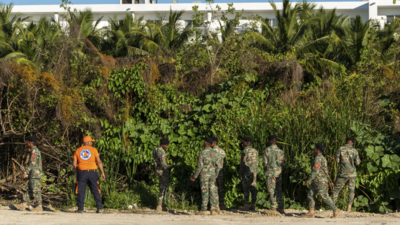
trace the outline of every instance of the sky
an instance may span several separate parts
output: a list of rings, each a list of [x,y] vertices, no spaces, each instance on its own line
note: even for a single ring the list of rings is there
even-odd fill
[[[13,3],[15,5],[57,5],[61,4],[61,0],[7,0],[0,0],[0,3],[7,4]],[[74,4],[119,4],[121,0],[95,0],[97,1],[91,0],[69,0]],[[258,2],[268,2],[268,0],[215,0],[215,3],[226,3],[231,2],[235,3]],[[329,2],[336,1],[334,2],[343,1],[358,1],[356,0],[309,0],[309,2]],[[200,0],[178,0],[178,3],[191,3],[194,1],[200,1]],[[160,4],[165,3],[172,3],[172,0],[158,0],[159,5]],[[275,0],[275,2],[280,2],[283,0]],[[205,0],[201,0],[202,1],[200,2],[205,2]],[[297,0],[293,0],[291,1],[295,1]]]

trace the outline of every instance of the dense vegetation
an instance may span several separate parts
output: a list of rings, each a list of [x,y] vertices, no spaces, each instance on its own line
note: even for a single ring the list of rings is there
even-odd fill
[[[273,2],[277,26],[272,26],[269,19],[254,15],[243,33],[235,31],[243,14],[230,4],[228,11],[222,11],[214,4],[212,22],[205,22],[203,13],[194,8],[193,22],[184,27],[180,23],[183,12],[172,11],[167,15],[161,15],[160,23],[151,23],[127,13],[123,20],[110,19],[110,27],[99,28],[90,11],[76,12],[65,3],[67,25],[43,19],[34,24],[19,15],[11,16],[12,5],[0,6],[0,183],[10,191],[20,190],[18,186],[4,186],[9,183],[18,183],[15,178],[21,170],[18,164],[25,166],[28,154],[23,142],[28,133],[36,135],[39,141],[38,146],[44,157],[44,172],[43,189],[45,202],[74,204],[73,188],[75,175],[71,165],[73,152],[79,146],[84,135],[92,135],[100,152],[106,172],[106,181],[101,182],[104,206],[110,208],[123,208],[130,204],[137,203],[144,207],[155,207],[157,200],[157,181],[153,168],[151,151],[158,145],[160,137],[169,137],[171,143],[167,151],[168,164],[178,164],[179,168],[172,170],[169,192],[167,198],[169,207],[191,208],[196,209],[200,202],[199,182],[188,182],[205,136],[217,136],[220,140],[220,146],[227,151],[226,206],[233,207],[241,206],[243,199],[242,188],[237,174],[242,146],[241,141],[244,136],[251,136],[256,141],[253,145],[262,156],[269,135],[277,134],[287,161],[284,171],[285,208],[306,208],[306,186],[304,182],[311,170],[312,151],[314,144],[320,141],[327,147],[326,155],[329,165],[331,191],[339,168],[332,157],[347,136],[354,136],[363,163],[358,170],[354,211],[389,211],[400,208],[400,191],[398,187],[400,176],[400,149],[399,76],[400,60],[399,19],[381,27],[370,21],[363,21],[359,16],[352,20],[331,10],[319,9],[307,2],[294,4],[283,0],[283,10],[277,10]],[[258,187],[257,208],[270,208],[262,167],[258,171]],[[340,194],[339,207],[346,207],[346,189]],[[86,205],[93,205],[89,195]],[[213,29],[213,24],[220,24],[219,29]],[[261,25],[262,33],[256,32]]]

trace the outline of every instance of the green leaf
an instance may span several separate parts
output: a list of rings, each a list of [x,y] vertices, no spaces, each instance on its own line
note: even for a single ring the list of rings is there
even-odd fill
[[[378,169],[376,166],[374,166],[372,162],[370,162],[367,164],[367,168],[370,173],[373,173],[379,170]]]
[[[374,146],[369,145],[365,150],[367,154],[368,157],[372,157],[373,153],[375,152],[374,147]]]
[[[388,167],[388,166],[390,162],[390,156],[389,155],[385,155],[385,156],[381,158],[382,166],[383,167]]]
[[[211,105],[209,104],[207,104],[203,106],[202,110],[208,112],[210,112],[211,108]]]

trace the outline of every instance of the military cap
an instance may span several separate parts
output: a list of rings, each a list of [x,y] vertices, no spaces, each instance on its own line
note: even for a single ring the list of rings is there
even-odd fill
[[[249,142],[252,143],[253,141],[251,137],[245,137],[244,140],[245,142]]]
[[[169,143],[169,142],[168,138],[163,138],[160,140],[160,144],[163,145],[168,145]]]
[[[325,151],[325,148],[323,144],[319,142],[315,145],[315,148],[319,149],[322,153],[323,152]]]
[[[272,135],[268,137],[268,139],[269,141],[274,140],[278,139],[277,138],[277,136],[276,135]]]
[[[214,142],[218,143],[218,138],[216,137],[212,137],[213,141]]]
[[[26,141],[31,142],[36,142],[36,137],[34,136],[30,136],[26,138]]]
[[[209,143],[210,145],[213,144],[213,139],[210,137],[206,137],[205,140],[205,142]]]
[[[354,143],[354,139],[352,137],[348,137],[347,139],[346,137],[346,142],[351,141]]]

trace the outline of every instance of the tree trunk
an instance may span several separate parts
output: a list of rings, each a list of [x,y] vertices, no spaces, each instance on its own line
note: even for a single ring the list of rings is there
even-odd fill
[[[13,168],[12,166],[12,184],[15,184],[16,182],[16,170],[15,172],[16,167],[14,161],[12,164]]]

